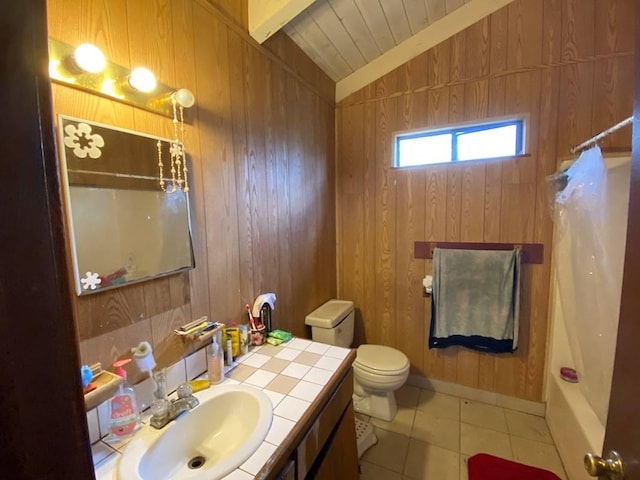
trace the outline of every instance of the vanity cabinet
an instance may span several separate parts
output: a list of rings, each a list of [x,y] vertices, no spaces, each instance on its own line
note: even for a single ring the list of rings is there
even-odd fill
[[[352,402],[353,386],[353,376],[349,361],[336,385],[316,409],[311,409],[305,419],[301,419],[299,426],[292,434],[291,444],[279,446],[286,460],[275,461],[271,466],[276,475],[267,475],[262,478],[271,478],[279,480],[305,480],[310,479],[326,480],[345,479],[358,479],[358,468],[357,445],[354,414]]]

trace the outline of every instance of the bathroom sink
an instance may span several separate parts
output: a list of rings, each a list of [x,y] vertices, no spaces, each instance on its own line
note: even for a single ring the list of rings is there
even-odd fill
[[[224,477],[246,461],[258,448],[268,433],[273,415],[271,402],[263,392],[247,386],[216,386],[196,394],[200,401],[200,405],[179,417],[160,430],[145,425],[126,447],[118,467],[118,480],[162,480],[167,479],[212,480]]]

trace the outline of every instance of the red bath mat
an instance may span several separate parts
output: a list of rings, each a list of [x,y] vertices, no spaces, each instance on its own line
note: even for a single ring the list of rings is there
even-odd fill
[[[561,480],[558,476],[553,473],[546,470],[525,465],[486,454],[476,454],[468,459],[469,480]]]

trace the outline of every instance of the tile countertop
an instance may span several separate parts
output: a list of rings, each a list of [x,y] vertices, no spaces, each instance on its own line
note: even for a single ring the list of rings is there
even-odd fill
[[[257,478],[266,478],[273,470],[282,468],[296,446],[348,371],[355,356],[355,350],[333,346],[296,338],[279,346],[266,345],[252,348],[248,354],[240,358],[237,365],[220,385],[232,385],[243,384],[263,391],[271,400],[273,407],[273,420],[267,436],[257,451],[234,472],[223,478],[223,480],[247,480]],[[95,471],[97,480],[117,480],[116,471],[120,454],[126,447],[127,442],[109,446],[100,442],[92,447],[96,464]],[[143,422],[147,422],[151,415],[147,412],[142,415]],[[101,449],[110,450],[101,453]]]

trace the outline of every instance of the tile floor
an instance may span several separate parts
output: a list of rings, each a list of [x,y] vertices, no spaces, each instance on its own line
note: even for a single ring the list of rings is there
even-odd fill
[[[486,453],[552,471],[564,480],[567,478],[544,418],[405,385],[396,394],[398,413],[391,423],[370,418],[379,442],[364,454],[360,461],[361,471],[360,480],[468,480],[466,460],[475,453]],[[366,417],[359,416],[364,420],[370,420]]]

